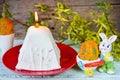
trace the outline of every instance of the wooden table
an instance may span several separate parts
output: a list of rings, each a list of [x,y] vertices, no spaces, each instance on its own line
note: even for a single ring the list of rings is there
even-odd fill
[[[83,71],[79,69],[77,65],[76,65],[72,68],[62,73],[56,75],[48,76],[28,76],[15,73],[9,70],[3,65],[1,61],[0,62],[0,80],[120,80],[120,62],[115,62],[115,65],[116,69],[115,74],[111,75],[109,75],[105,73],[101,73],[96,70],[95,69],[95,73],[93,77],[89,77],[85,75]],[[22,40],[15,40],[14,42],[14,46],[22,43],[24,41]],[[80,49],[79,48],[79,46],[71,46],[76,50]]]

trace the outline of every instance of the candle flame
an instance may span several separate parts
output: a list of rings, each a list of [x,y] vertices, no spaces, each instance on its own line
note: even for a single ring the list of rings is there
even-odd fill
[[[35,10],[35,20],[36,24],[35,22],[35,27],[38,28],[39,26],[38,22],[37,24],[38,20],[38,14]]]
[[[35,21],[38,22],[38,14],[35,10]]]
[[[35,23],[35,27],[38,28],[39,28],[39,23]]]

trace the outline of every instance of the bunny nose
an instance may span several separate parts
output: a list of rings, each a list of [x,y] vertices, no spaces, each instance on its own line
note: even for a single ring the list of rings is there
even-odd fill
[[[106,48],[103,49],[106,50]]]
[[[99,50],[106,50],[106,48],[102,48]]]

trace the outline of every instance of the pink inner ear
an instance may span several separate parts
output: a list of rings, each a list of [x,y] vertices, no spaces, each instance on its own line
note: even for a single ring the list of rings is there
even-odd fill
[[[111,40],[109,41],[112,41],[113,37],[109,39]]]
[[[106,38],[104,35],[103,37],[104,41]]]
[[[114,41],[114,37],[111,37],[109,41],[112,42]]]

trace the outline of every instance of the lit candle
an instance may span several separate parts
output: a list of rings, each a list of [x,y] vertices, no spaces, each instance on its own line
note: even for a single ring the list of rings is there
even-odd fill
[[[38,23],[38,15],[36,11],[35,14],[35,22],[36,22],[34,26],[30,26],[27,31],[27,33],[23,44],[20,50],[19,56],[18,58],[18,62],[16,66],[16,69],[25,70],[31,70],[35,71],[36,69],[36,71],[43,70],[41,71],[46,70],[52,70],[61,68],[60,63],[60,57],[61,57],[59,48],[55,42],[51,32],[46,26],[40,26]],[[44,58],[46,59],[43,59]]]
[[[39,27],[38,18],[38,14],[35,10],[35,20],[36,24],[35,22],[35,27],[38,28]]]

